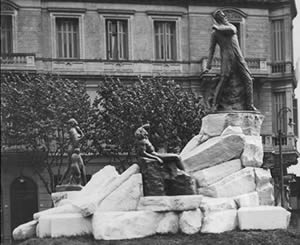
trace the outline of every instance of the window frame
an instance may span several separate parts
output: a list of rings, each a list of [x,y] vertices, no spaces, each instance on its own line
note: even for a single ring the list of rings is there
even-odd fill
[[[85,57],[85,51],[84,32],[84,27],[83,22],[84,24],[84,14],[76,13],[50,13],[51,23],[51,30],[52,36],[51,34],[52,52],[52,58],[53,58],[61,60],[75,60],[84,59]],[[78,48],[79,48],[78,53],[79,57],[70,58],[66,57],[58,57],[57,34],[57,29],[56,20],[62,18],[78,19],[78,36],[79,34],[78,41],[79,41]]]
[[[101,25],[101,29],[104,30],[104,34],[102,38],[102,43],[104,46],[105,56],[104,56],[107,61],[115,62],[128,61],[133,59],[134,55],[134,51],[132,43],[133,41],[133,35],[132,22],[135,11],[131,10],[121,10],[117,9],[115,10],[105,9],[107,10],[97,9],[98,13],[100,17]],[[127,21],[127,52],[128,56],[127,59],[117,60],[108,59],[107,53],[108,53],[107,41],[108,35],[107,37],[106,24],[107,20],[122,20]]]
[[[150,16],[152,23],[151,28],[153,48],[152,56],[153,58],[152,59],[153,61],[170,62],[176,62],[181,61],[182,57],[181,52],[181,38],[180,40],[181,34],[181,16],[166,16],[168,17],[157,15],[158,16],[152,15],[154,16]],[[176,56],[174,60],[156,59],[156,43],[155,38],[156,40],[155,33],[155,22],[174,22],[175,24],[175,42],[176,42],[175,46],[175,50]]]
[[[129,60],[129,24],[127,19],[112,18],[106,18],[105,21],[105,34],[106,54],[106,58],[107,60],[116,61],[124,61]],[[116,22],[117,30],[116,32],[117,34],[117,58],[115,59],[112,54],[111,58],[109,55],[109,46],[109,23],[107,22]],[[120,57],[119,46],[120,46],[119,35],[120,33],[118,27],[120,22],[121,22],[125,23],[126,27],[126,32],[122,32],[125,33],[125,40],[123,40],[122,44],[123,48],[125,51],[124,53],[126,57],[122,58]],[[113,49],[114,48],[111,48],[111,53]]]
[[[285,38],[286,34],[285,27],[285,20],[283,17],[279,17],[277,18],[273,18],[270,20],[271,30],[271,54],[272,62],[284,62],[285,60],[286,53],[285,46]],[[276,41],[274,37],[275,36],[274,31],[275,33],[275,22],[277,22],[280,21],[281,23],[282,30],[281,31],[282,35],[281,38],[281,42],[282,42],[280,47],[281,51],[281,59],[277,59],[276,50],[279,49],[275,47],[276,43]]]
[[[155,20],[154,23],[154,44],[155,60],[160,61],[176,61],[177,59],[177,47],[176,26],[176,22],[174,21],[159,21]],[[161,24],[162,30],[163,28],[162,36],[163,36],[162,40],[163,44],[163,51],[162,58],[158,57],[159,49],[157,41],[157,24]],[[173,36],[173,40],[170,40],[170,44],[167,39],[167,25],[170,24],[170,28],[171,32],[170,31],[170,36]],[[169,43],[171,47],[170,48],[171,53],[170,54],[171,58],[168,58],[168,47],[167,43]]]
[[[11,16],[12,26],[11,34],[12,36],[12,40],[11,53],[16,53],[17,51],[17,17],[17,13],[18,13],[16,9],[15,9],[11,6],[5,3],[2,4],[4,4],[9,8],[5,10],[3,10],[1,9],[0,15],[3,16]],[[1,7],[2,9],[2,6]]]

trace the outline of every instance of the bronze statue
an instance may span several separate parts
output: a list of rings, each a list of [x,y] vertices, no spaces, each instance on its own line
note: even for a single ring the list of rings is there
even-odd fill
[[[70,183],[74,183],[79,184],[82,182],[83,185],[87,184],[86,183],[86,175],[85,166],[81,156],[80,151],[81,142],[84,136],[83,132],[78,125],[78,123],[74,118],[70,118],[72,119],[68,120],[69,130],[70,143],[69,146],[68,153],[71,164],[71,174]]]
[[[212,28],[213,29],[211,37],[208,60],[205,72],[209,71],[211,68],[212,61],[214,54],[216,45],[218,44],[220,48],[221,62],[221,70],[220,79],[215,91],[215,95],[213,100],[213,104],[215,108],[217,108],[220,100],[220,96],[224,85],[233,75],[237,75],[241,81],[245,86],[245,93],[246,99],[245,103],[246,107],[245,110],[256,110],[253,104],[253,80],[242,53],[238,42],[237,31],[236,27],[230,23],[228,21],[225,15],[221,10],[217,10],[213,15],[215,22]]]
[[[146,129],[150,129],[150,124],[144,124],[135,131],[136,144],[136,148],[138,157],[141,157],[148,160],[155,160],[161,164],[168,164],[172,162],[174,162],[175,163],[177,168],[184,171],[184,169],[180,156],[176,154],[170,153],[159,153],[155,152],[155,148],[149,140],[148,135],[149,135]]]
[[[73,153],[71,157],[71,174],[69,183],[74,184],[80,184],[85,185],[86,183],[86,172],[84,163],[80,154],[80,152],[79,148],[75,148]]]

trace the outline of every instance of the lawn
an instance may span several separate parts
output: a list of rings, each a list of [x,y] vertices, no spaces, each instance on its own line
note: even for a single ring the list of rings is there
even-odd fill
[[[83,245],[87,244],[92,245],[139,245],[143,244],[150,245],[167,245],[182,244],[187,245],[191,244],[204,245],[295,245],[300,244],[300,230],[274,230],[272,231],[234,231],[217,234],[203,234],[199,233],[194,235],[190,235],[178,234],[174,235],[170,234],[166,235],[156,235],[139,239],[116,241],[110,241],[94,240],[92,236],[88,236],[64,238],[55,238],[57,239],[49,238],[45,239],[33,238],[17,244],[20,245],[35,245],[39,244],[46,245]]]

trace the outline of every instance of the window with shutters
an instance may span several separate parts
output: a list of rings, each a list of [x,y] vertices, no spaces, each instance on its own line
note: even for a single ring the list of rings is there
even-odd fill
[[[4,54],[12,53],[13,51],[13,32],[12,19],[12,15],[1,15],[1,21],[0,25],[1,31],[1,53]]]
[[[107,59],[112,60],[127,60],[128,58],[128,21],[126,20],[118,20],[112,19],[114,20],[106,20],[106,30],[107,36],[106,34],[107,40]]]
[[[57,58],[79,58],[80,56],[79,30],[79,19],[77,18],[56,18],[56,52]]]
[[[284,21],[282,20],[273,20],[272,23],[272,40],[273,45],[272,50],[273,60],[274,62],[279,61],[284,61]]]
[[[155,56],[156,60],[176,60],[176,22],[160,21],[156,21],[154,22],[155,46]]]

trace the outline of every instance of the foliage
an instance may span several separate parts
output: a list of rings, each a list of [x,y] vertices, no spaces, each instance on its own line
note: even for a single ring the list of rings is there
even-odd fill
[[[52,76],[47,74],[45,75],[37,74],[31,75],[23,73],[3,73],[1,76],[1,134],[2,132],[1,147],[3,151],[5,146],[22,145],[21,150],[30,151],[36,167],[36,172],[41,178],[50,194],[54,189],[54,169],[56,169],[58,175],[63,175],[62,170],[64,156],[66,152],[68,144],[66,122],[72,117],[76,118],[89,138],[89,118],[91,111],[89,96],[86,92],[85,84],[79,82]],[[43,170],[47,170],[50,178],[45,178],[42,174]],[[87,151],[88,147],[86,144],[83,150]]]
[[[161,78],[138,79],[130,84],[126,84],[118,79],[110,78],[105,77],[99,84],[97,92],[97,97],[94,102],[94,107],[98,109],[94,115],[94,143],[98,146],[98,150],[100,145],[115,146],[109,148],[108,153],[112,156],[116,156],[121,152],[127,156],[123,163],[126,165],[131,163],[134,150],[134,132],[138,127],[147,122],[151,125],[150,132],[151,142],[158,148],[163,148],[169,152],[179,152],[194,134],[198,133],[201,125],[201,119],[204,114],[204,108],[200,97],[198,97],[190,91],[185,91],[177,84],[174,81]]]

